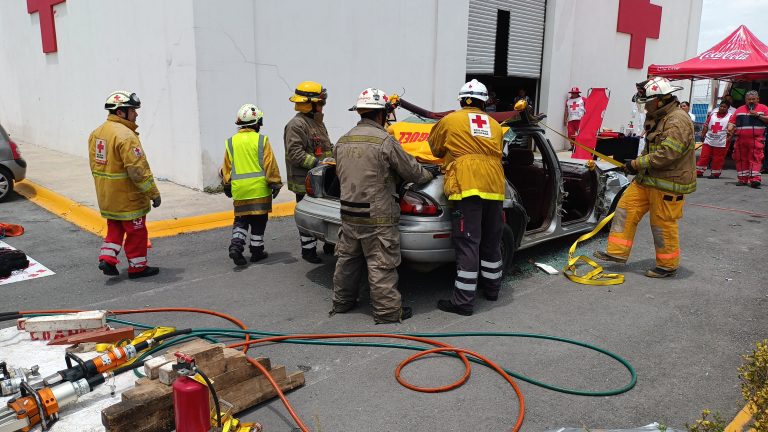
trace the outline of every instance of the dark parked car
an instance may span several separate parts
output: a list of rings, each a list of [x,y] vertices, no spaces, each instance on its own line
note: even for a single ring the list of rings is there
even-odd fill
[[[0,124],[0,202],[4,201],[10,196],[13,191],[15,182],[23,180],[26,174],[26,162],[22,157],[17,145],[12,140]]]

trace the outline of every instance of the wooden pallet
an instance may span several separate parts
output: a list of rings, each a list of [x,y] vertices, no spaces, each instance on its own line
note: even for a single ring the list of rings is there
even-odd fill
[[[214,344],[201,340],[196,340],[172,349],[164,356],[147,361],[144,366],[147,377],[137,380],[134,388],[123,393],[121,401],[102,410],[102,423],[108,432],[170,432],[174,430],[174,413],[171,382],[177,377],[170,366],[176,361],[174,353],[180,352],[194,356],[197,366],[213,381],[218,397],[232,404],[235,412],[239,412],[276,397],[276,392],[267,379],[256,367],[249,363],[242,351],[226,348],[221,344]],[[301,370],[287,375],[285,366],[272,366],[269,358],[255,358],[259,363],[266,367],[283,392],[289,391],[304,385],[304,376]]]

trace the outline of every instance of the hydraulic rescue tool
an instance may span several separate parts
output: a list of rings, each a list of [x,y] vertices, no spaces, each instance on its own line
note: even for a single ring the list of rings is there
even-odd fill
[[[43,384],[47,386],[51,386],[60,382],[65,381],[73,382],[85,378],[89,378],[116,368],[128,362],[133,359],[141,352],[158,344],[162,341],[166,339],[191,332],[191,328],[164,334],[135,344],[130,344],[123,347],[115,347],[109,350],[100,356],[90,360],[84,361],[75,355],[67,353],[66,358],[67,368],[43,379]],[[78,363],[73,366],[72,361]]]
[[[20,391],[22,382],[31,380],[31,378],[40,376],[38,366],[32,366],[31,369],[21,368],[9,368],[6,362],[0,362],[0,396],[10,396]]]

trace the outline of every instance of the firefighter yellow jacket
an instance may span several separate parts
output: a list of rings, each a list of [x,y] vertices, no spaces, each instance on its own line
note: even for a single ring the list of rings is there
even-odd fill
[[[429,137],[429,145],[434,156],[440,158],[444,157],[445,178],[444,191],[449,200],[459,200],[472,196],[478,196],[482,199],[503,201],[505,194],[505,179],[501,162],[502,154],[502,129],[498,122],[478,108],[466,107],[443,117],[433,128]]]
[[[105,122],[91,133],[89,139],[89,159],[96,190],[99,207],[104,218],[118,220],[132,220],[146,215],[150,210],[150,200],[160,195],[136,131],[137,127],[135,123],[114,115],[110,114]]]
[[[271,210],[272,196],[268,194],[264,197],[233,201],[235,216],[256,215],[269,213]],[[264,139],[263,169],[267,184],[272,188],[282,188],[282,183],[278,165],[277,164],[268,138],[265,134]],[[228,152],[225,150],[223,164],[220,173],[224,185],[231,185],[231,180],[232,164]],[[256,134],[255,130],[248,128],[243,128],[238,131],[239,134],[246,133]]]

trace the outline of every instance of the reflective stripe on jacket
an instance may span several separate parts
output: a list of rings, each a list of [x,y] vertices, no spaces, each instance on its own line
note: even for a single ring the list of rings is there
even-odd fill
[[[334,154],[336,161],[336,171],[340,184],[341,219],[343,223],[358,225],[396,225],[399,221],[400,209],[396,193],[397,187],[400,181],[422,184],[432,179],[432,175],[419,164],[414,157],[406,153],[398,142],[380,125],[370,119],[362,119],[353,129],[340,138],[334,149]]]
[[[641,156],[636,159],[637,168],[639,172],[635,178],[639,184],[678,194],[688,194],[696,191],[695,154],[693,136],[693,124],[688,114],[675,103],[670,104],[647,116],[645,126],[647,132],[646,139],[646,147]]]
[[[235,216],[266,214],[272,210],[272,187],[278,188],[282,187],[279,169],[274,156],[268,137],[248,128],[242,128],[225,143],[224,161],[221,171],[223,185],[231,185]]]
[[[105,122],[91,133],[88,140],[90,165],[95,185],[101,215],[107,219],[122,220],[130,220],[142,217],[150,211],[150,200],[160,195],[156,185],[138,136],[136,123],[127,120],[115,115],[110,114]]]
[[[471,196],[478,196],[482,199],[503,201],[505,196],[505,179],[501,162],[502,154],[502,129],[498,122],[478,108],[465,107],[442,118],[433,128],[429,138],[429,144],[433,154],[437,157],[444,157],[445,176],[444,191],[449,200],[459,200]]]
[[[305,180],[308,170],[316,166],[318,161],[332,156],[332,145],[326,128],[323,122],[316,120],[312,113],[297,113],[286,125],[284,131],[284,139],[288,186],[291,191],[302,194],[306,193]]]

